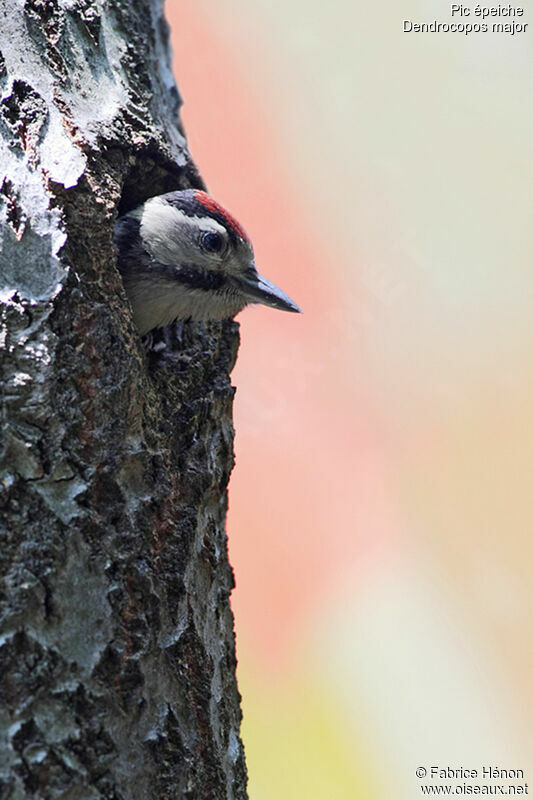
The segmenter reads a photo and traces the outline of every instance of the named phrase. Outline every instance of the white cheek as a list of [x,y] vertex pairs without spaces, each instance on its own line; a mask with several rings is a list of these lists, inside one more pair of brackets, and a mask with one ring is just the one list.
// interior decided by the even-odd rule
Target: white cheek
[[182,263],[197,263],[202,256],[197,244],[198,230],[220,233],[224,238],[226,234],[224,227],[210,217],[190,218],[181,210],[157,198],[146,202],[141,219],[141,233],[143,240],[147,243],[154,259],[164,264],[176,265]]

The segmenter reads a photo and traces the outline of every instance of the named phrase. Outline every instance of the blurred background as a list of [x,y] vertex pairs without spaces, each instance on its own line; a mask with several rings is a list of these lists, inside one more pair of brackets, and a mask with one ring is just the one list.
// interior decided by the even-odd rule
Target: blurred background
[[[532,34],[403,33],[402,20],[451,22],[449,3],[433,1],[271,0],[167,0],[177,79],[185,100],[184,119],[192,153],[213,195],[236,215],[253,238],[259,269],[305,309],[302,317],[257,307],[240,314],[242,345],[232,380],[235,384],[236,466],[231,479],[228,534],[237,583],[233,596],[251,799],[411,800],[422,795],[417,767],[520,769],[533,786],[533,615],[531,590],[533,499],[533,368],[531,191],[533,183]],[[522,21],[533,25],[532,9],[526,5]]]

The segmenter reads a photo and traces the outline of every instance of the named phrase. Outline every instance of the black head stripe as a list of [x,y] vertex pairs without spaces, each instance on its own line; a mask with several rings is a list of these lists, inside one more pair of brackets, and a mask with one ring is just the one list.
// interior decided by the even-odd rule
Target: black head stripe
[[117,248],[117,264],[119,269],[123,274],[128,273],[139,272],[141,268],[149,271],[151,263],[151,258],[144,248],[140,233],[140,221],[130,216],[123,216],[117,220],[114,231],[114,241]]
[[225,277],[222,273],[204,269],[194,266],[185,265],[173,270],[173,279],[192,289],[198,289],[206,291],[214,291],[220,289],[226,281]]
[[150,260],[146,274],[150,274],[151,278],[154,282],[162,282],[167,284],[169,289],[181,285],[191,289],[196,289],[206,291],[215,291],[221,289],[226,282],[225,276],[220,272],[204,269],[196,265],[184,265],[176,266]]

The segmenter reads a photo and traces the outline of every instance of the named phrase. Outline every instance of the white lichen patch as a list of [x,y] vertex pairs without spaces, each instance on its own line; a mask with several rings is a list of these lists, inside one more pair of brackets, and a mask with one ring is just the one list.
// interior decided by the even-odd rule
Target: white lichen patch
[[23,386],[32,381],[32,376],[27,373],[21,372],[16,372],[12,377],[9,382],[14,386]]
[[62,522],[66,524],[79,515],[80,509],[76,501],[77,496],[86,490],[87,484],[82,480],[78,478],[74,478],[71,480],[57,480],[51,479],[43,479],[35,483],[34,487],[46,504]]
[[47,345],[43,342],[32,342],[27,344],[26,348],[26,352],[36,360],[46,365],[51,364],[51,356],[50,351]]

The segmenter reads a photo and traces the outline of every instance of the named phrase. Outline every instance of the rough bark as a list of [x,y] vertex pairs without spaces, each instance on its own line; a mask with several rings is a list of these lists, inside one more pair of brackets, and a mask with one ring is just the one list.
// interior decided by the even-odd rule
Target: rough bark
[[178,115],[181,102],[170,70],[167,29],[158,0],[5,0],[0,13],[0,161],[2,438],[0,452],[1,570],[0,665],[0,797],[53,799],[246,798],[245,766],[239,734],[240,717],[230,596],[233,583],[225,537],[226,488],[233,461],[232,388],[228,377],[239,345],[237,324],[191,325],[170,333],[164,348],[146,355],[134,328],[114,258],[112,231],[116,214],[159,192],[203,184],[188,154]]

